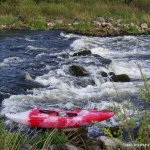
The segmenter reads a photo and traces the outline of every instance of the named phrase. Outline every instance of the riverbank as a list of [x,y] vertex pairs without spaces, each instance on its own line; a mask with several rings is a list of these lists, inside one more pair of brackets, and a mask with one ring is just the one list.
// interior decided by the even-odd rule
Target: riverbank
[[150,14],[148,10],[148,6],[146,6],[150,3],[146,0],[142,1],[142,4],[140,1],[136,2],[132,1],[129,3],[122,1],[115,1],[115,2],[99,0],[89,1],[90,0],[84,1],[73,1],[75,0],[68,1],[62,0],[64,1],[49,1],[51,2],[43,1],[39,1],[27,0],[11,2],[6,0],[0,4],[0,29],[3,30],[21,29],[40,30],[44,30],[61,29],[70,32],[87,35],[98,36],[111,36],[133,34],[150,34]]

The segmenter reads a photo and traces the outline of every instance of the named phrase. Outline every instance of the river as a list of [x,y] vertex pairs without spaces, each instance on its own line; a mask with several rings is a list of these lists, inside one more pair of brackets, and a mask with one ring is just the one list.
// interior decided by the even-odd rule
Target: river
[[[74,109],[78,108],[85,109],[95,109],[99,110],[106,109],[114,109],[114,105],[119,105],[126,104],[130,98],[131,111],[132,110],[137,107],[141,110],[149,109],[149,105],[146,105],[144,101],[139,98],[139,89],[137,85],[141,85],[142,83],[141,74],[137,64],[140,64],[143,72],[147,75],[148,83],[150,80],[150,35],[128,36],[106,37],[91,37],[69,34],[59,30],[49,31],[33,31],[24,30],[20,31],[0,31],[0,92],[1,114],[8,112],[20,112],[37,107],[44,108],[49,108]],[[126,74],[131,78],[131,82],[111,82],[105,78],[105,80],[100,74],[101,71],[107,72],[113,72],[117,74]],[[84,67],[88,72],[89,76],[83,77],[77,77],[70,74],[69,69],[70,65],[78,65]],[[84,56],[79,56],[73,57],[73,53],[86,49],[91,50],[92,55]],[[24,79],[25,74],[30,75],[33,79],[32,81]],[[115,125],[118,121],[111,120],[111,124]],[[96,83],[94,85],[90,84],[91,79]]]

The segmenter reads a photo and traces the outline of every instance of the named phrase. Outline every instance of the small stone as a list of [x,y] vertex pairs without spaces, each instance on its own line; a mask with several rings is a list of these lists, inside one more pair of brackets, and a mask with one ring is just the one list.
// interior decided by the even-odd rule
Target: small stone
[[95,21],[93,21],[92,24],[94,26],[101,26],[101,22]]
[[51,22],[47,22],[47,26],[50,27],[54,27],[55,25],[55,23]]
[[141,28],[145,30],[146,29],[148,29],[148,24],[146,23],[142,23],[141,26]]
[[75,26],[77,25],[80,25],[80,22],[79,21],[75,21],[71,24]]
[[98,17],[97,16],[96,21],[102,23],[106,22],[106,20],[102,17]]
[[0,29],[1,28],[2,29],[7,29],[8,28],[7,25],[1,25]]

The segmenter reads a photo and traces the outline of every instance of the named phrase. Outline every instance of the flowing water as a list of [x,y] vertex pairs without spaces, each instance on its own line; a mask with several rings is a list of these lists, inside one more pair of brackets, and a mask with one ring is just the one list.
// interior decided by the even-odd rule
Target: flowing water
[[[142,111],[144,109],[149,109],[149,105],[145,105],[144,101],[139,98],[139,89],[137,85],[142,85],[141,74],[137,65],[140,64],[143,72],[146,73],[149,83],[150,79],[150,35],[130,36],[106,37],[90,37],[71,34],[67,34],[62,31],[8,31],[4,31],[0,33],[0,90],[1,114],[8,112],[21,112],[35,107],[50,108],[73,109],[79,108],[86,109],[95,109],[99,110],[106,109],[114,109],[114,106],[128,103],[129,98],[130,100],[130,111],[137,107]],[[107,73],[112,71],[117,74],[126,74],[131,78],[131,82],[111,82],[106,78],[102,77],[100,74],[101,70]],[[82,77],[78,77],[71,75],[68,68],[72,65],[76,65],[84,67],[90,76]],[[84,56],[72,56],[74,53],[86,49],[91,50],[92,55]],[[115,125],[118,121],[111,120],[111,124]],[[95,82],[95,85],[91,84],[91,80]],[[25,74],[29,76],[24,79]],[[31,75],[33,79],[29,79]]]

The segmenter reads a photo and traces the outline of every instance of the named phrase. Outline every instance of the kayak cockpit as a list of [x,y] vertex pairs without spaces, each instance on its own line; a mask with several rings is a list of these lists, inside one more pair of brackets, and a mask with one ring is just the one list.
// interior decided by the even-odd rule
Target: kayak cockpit
[[73,117],[78,116],[78,114],[74,112],[68,112],[62,111],[48,110],[39,110],[40,113],[51,114],[56,116],[67,117]]

